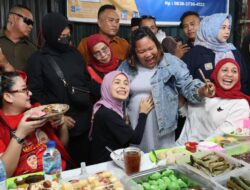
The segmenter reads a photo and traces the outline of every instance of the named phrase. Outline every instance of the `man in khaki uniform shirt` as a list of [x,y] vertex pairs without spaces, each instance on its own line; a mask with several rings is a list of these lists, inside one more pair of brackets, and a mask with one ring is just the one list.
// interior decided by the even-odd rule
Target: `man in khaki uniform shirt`
[[[98,19],[99,33],[103,35],[109,42],[114,56],[120,60],[125,60],[128,49],[128,43],[125,39],[121,38],[117,35],[119,28],[119,16],[116,11],[116,8],[112,5],[104,5],[99,9],[98,14]],[[88,63],[90,59],[89,54],[87,47],[87,44],[86,39],[88,38],[83,38],[85,39],[82,39],[78,46],[78,49],[82,55],[86,63]]]
[[[4,30],[0,31],[0,47],[2,51],[0,51],[0,57],[5,57],[9,64],[18,70],[25,70],[26,66],[27,63],[26,63],[31,54],[36,51],[36,46],[30,42],[27,38],[28,38],[32,30],[33,26],[33,17],[31,11],[27,8],[19,5],[12,8],[11,9],[8,16],[7,26]],[[2,63],[0,58],[0,64],[4,64]]]

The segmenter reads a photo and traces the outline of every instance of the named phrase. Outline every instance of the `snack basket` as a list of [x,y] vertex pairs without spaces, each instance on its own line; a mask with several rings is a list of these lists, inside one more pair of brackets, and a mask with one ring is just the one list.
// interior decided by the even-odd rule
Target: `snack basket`
[[219,190],[224,189],[221,186],[211,179],[209,180],[198,174],[190,170],[188,170],[184,167],[175,165],[176,166],[159,166],[155,168],[143,171],[130,176],[131,180],[135,181],[137,183],[142,185],[139,186],[140,190],[143,190],[143,184],[145,182],[154,174],[156,173],[160,173],[165,171],[172,170],[174,175],[175,176],[176,176],[178,180],[180,179],[186,183],[188,187],[180,189],[195,189],[200,190],[204,189],[208,190],[212,190],[214,189]]
[[181,165],[189,170],[190,170],[208,179],[213,179],[215,180],[220,177],[227,174],[233,174],[241,171],[242,168],[250,168],[248,164],[242,161],[229,156],[222,152],[214,152],[208,151],[204,151],[202,152],[198,152],[193,154],[192,156],[199,159],[205,156],[210,154],[214,154],[218,156],[223,158],[226,162],[227,163],[229,163],[234,168],[231,170],[225,170],[225,172],[220,173],[217,175],[210,175],[202,168],[200,168],[198,169],[190,165],[191,161],[190,159],[190,155],[185,156],[178,160],[178,164]]

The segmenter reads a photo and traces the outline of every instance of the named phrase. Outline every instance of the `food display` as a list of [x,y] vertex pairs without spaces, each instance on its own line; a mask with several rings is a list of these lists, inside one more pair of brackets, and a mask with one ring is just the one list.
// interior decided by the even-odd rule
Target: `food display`
[[170,164],[168,165],[174,164],[177,162],[175,161],[179,159],[179,158],[188,154],[186,151],[182,151],[178,149],[172,149],[172,150],[160,152],[156,154],[156,155],[159,161],[160,160],[166,160],[166,164]]
[[47,104],[49,105],[44,105],[32,108],[25,113],[30,113],[30,115],[29,119],[31,120],[35,120],[43,118],[49,118],[58,116],[64,114],[69,109],[69,105],[65,104]]
[[237,139],[234,137],[230,137],[216,136],[214,140],[214,142],[222,147],[230,146],[231,145],[237,143]]
[[96,173],[96,174],[83,179],[74,179],[74,178],[68,181],[63,181],[60,183],[56,181],[54,181],[44,180],[44,175],[37,174],[33,174],[26,177],[19,176],[11,179],[11,183],[10,180],[8,184],[8,189],[11,190],[125,190],[124,186],[123,185],[120,180],[119,180],[109,171],[104,171]]
[[56,190],[60,189],[60,184],[56,181],[54,181],[44,180],[44,175],[37,174],[33,174],[35,175],[31,175],[26,177],[19,176],[21,177],[17,177],[12,181],[15,182],[9,185],[8,184],[8,189],[11,190],[48,190]]
[[234,163],[227,160],[223,157],[219,155],[214,152],[212,152],[199,157],[194,155],[190,155],[190,161],[188,164],[193,167],[197,169],[207,175],[212,177],[220,175],[220,174],[228,172],[234,170],[235,168],[239,168],[244,166],[243,165],[239,163]]
[[247,142],[243,142],[239,144],[236,144],[232,146],[227,147],[224,152],[225,152],[225,154],[229,155],[239,160],[241,160],[249,164],[250,164],[250,142],[246,141]]
[[237,128],[233,131],[229,134],[235,135],[244,136],[250,136],[250,129],[249,128],[245,128],[239,127],[240,128]]
[[245,140],[250,139],[250,128],[238,127],[237,128],[231,127],[226,127],[222,128],[222,130],[226,136],[234,137],[239,140]]
[[132,179],[141,187],[138,189],[147,190],[171,190],[190,189],[197,190],[205,188],[206,189],[212,189],[217,186],[216,185],[215,183],[204,178],[192,172],[185,171],[180,168],[176,166],[173,166],[169,167],[160,167],[144,171],[136,174],[132,176]]
[[233,157],[237,159],[242,160],[250,164],[250,152],[245,152],[247,153],[244,153],[236,155],[232,155]]
[[236,190],[250,190],[250,175],[249,177],[250,170],[245,168],[246,169],[242,169],[238,172],[233,174],[229,174],[221,177],[216,180],[216,182],[220,185],[225,189]]
[[169,169],[165,169],[167,170],[160,172],[156,172],[150,175],[147,180],[139,182],[139,184],[142,188],[146,190],[153,189],[177,189],[186,188],[189,186],[183,180],[179,178],[179,179],[174,175],[174,171]]
[[96,174],[85,179],[74,180],[74,179],[67,182],[64,182],[60,185],[62,185],[62,190],[124,190],[124,188],[121,182],[114,176],[112,174],[110,171],[104,171],[102,172],[96,173]]
[[160,164],[161,165],[171,165],[176,164],[176,161],[183,156],[190,154],[185,148],[181,147],[175,147],[173,148],[163,149],[155,150],[155,154],[151,151],[149,154],[150,159],[152,162],[156,162],[156,156],[158,160]]
[[236,190],[250,190],[250,180],[249,180],[242,176],[238,176],[240,177],[229,177],[231,178],[227,181],[226,185],[229,189]]

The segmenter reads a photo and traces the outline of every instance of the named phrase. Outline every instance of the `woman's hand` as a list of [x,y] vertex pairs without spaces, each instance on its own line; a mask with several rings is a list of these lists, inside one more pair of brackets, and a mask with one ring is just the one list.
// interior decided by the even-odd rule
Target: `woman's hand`
[[74,127],[76,122],[75,121],[72,117],[68,116],[64,116],[64,124],[70,129]]
[[143,113],[147,114],[154,108],[154,104],[152,96],[147,97],[146,99],[142,99],[140,103],[139,113]]
[[215,87],[213,83],[208,80],[207,80],[204,86],[198,89],[199,96],[202,97],[208,97],[210,98],[214,96],[215,94]]
[[27,119],[30,117],[30,114],[25,114],[21,120],[20,121],[18,125],[17,129],[15,133],[19,138],[24,138],[36,129],[41,127],[46,124],[47,120],[46,118],[37,120],[33,120],[33,121]]
[[58,128],[56,127],[60,126],[64,124],[64,115],[61,115],[53,117],[49,120],[51,122],[49,123],[53,126],[52,127]]

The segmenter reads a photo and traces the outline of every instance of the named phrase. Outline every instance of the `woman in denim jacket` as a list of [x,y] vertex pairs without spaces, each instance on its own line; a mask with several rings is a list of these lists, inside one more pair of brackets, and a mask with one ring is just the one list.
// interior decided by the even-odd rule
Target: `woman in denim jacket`
[[155,107],[148,116],[146,124],[143,138],[139,146],[143,151],[148,152],[152,149],[156,149],[170,147],[174,145],[176,124],[178,115],[178,103],[179,105],[178,95],[182,95],[189,101],[193,103],[200,103],[203,99],[203,97],[212,97],[214,94],[214,84],[208,81],[205,86],[200,80],[193,80],[192,76],[190,75],[185,63],[176,57],[168,53],[164,54],[160,44],[153,33],[147,28],[142,27],[133,32],[131,39],[131,45],[127,61],[125,61],[120,65],[119,70],[126,72],[129,76],[131,81],[131,92],[128,104],[128,114],[132,127],[135,127],[137,123],[139,104],[142,98],[152,95]]

